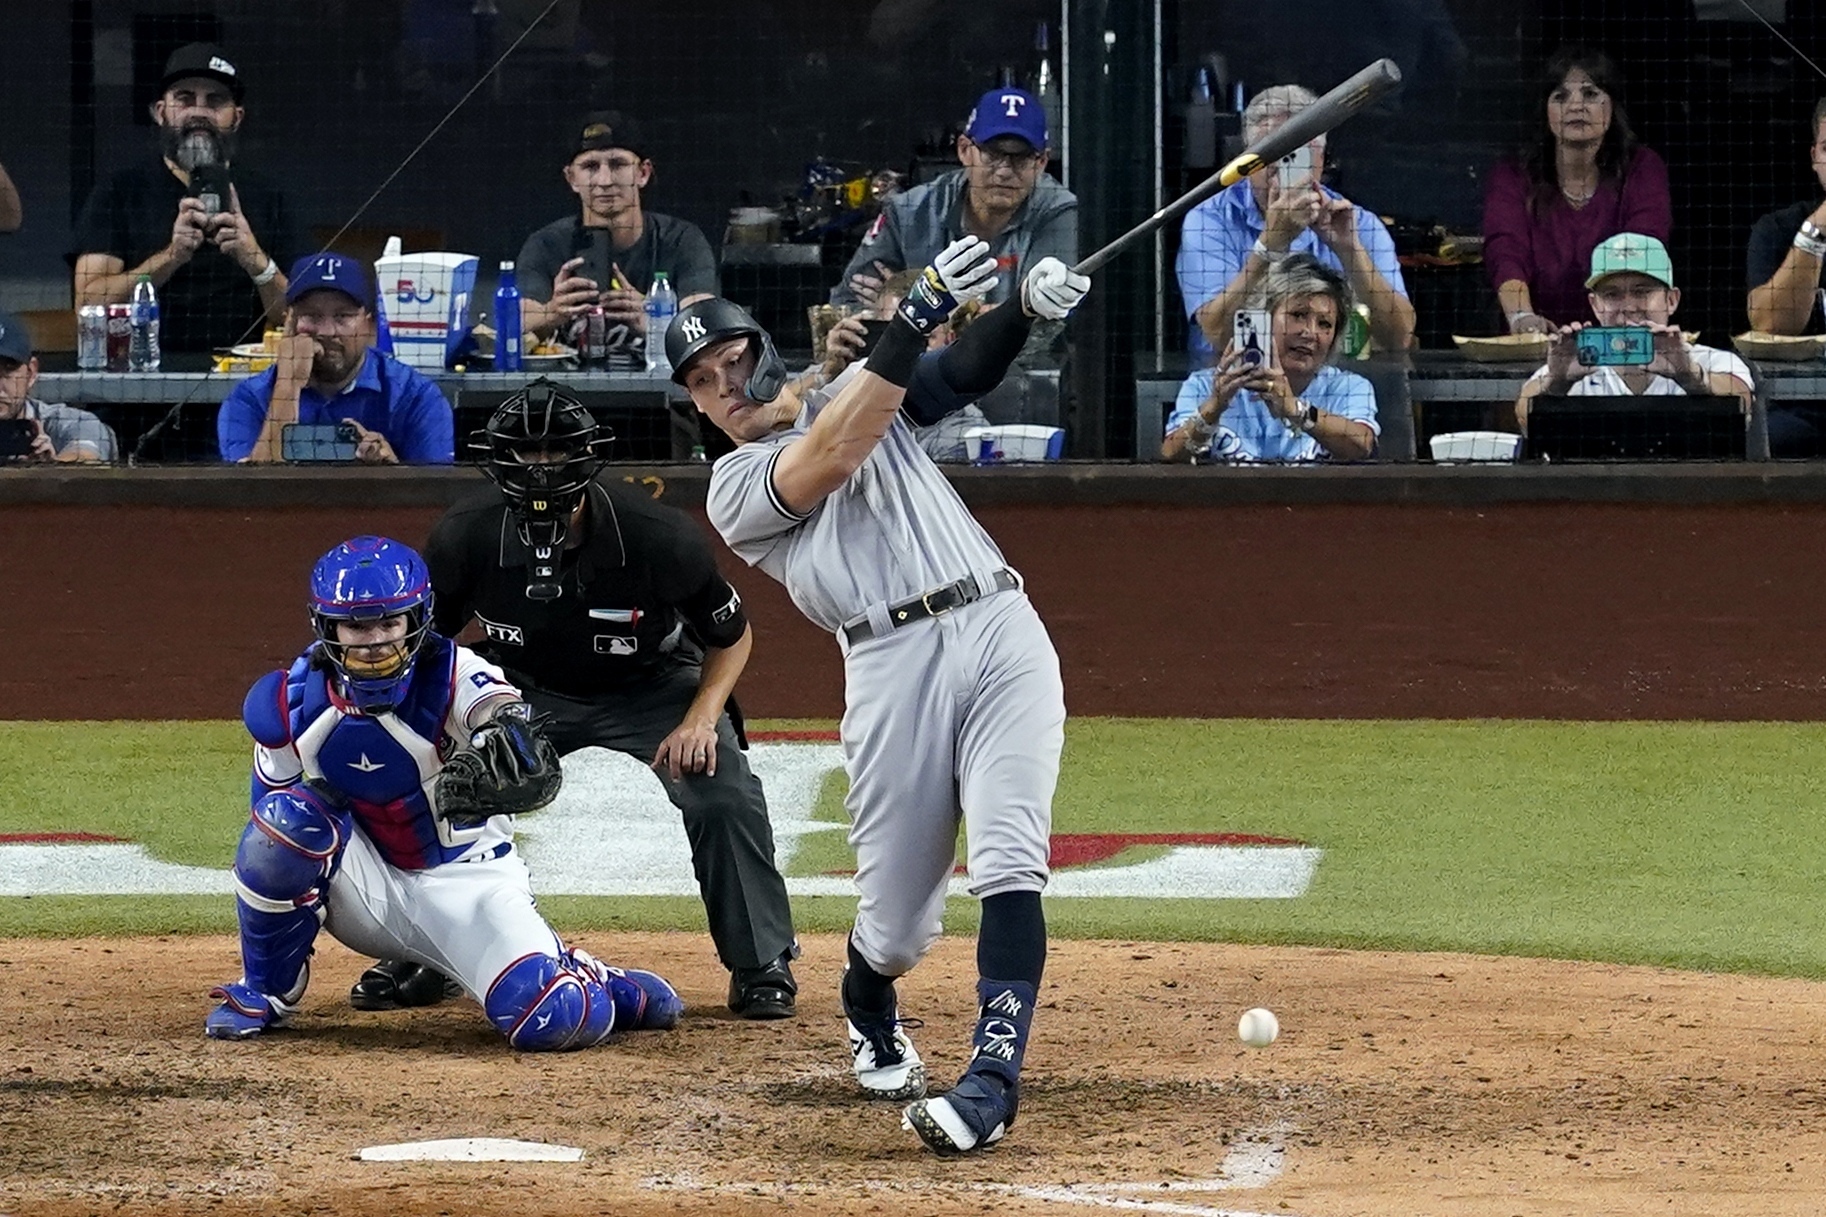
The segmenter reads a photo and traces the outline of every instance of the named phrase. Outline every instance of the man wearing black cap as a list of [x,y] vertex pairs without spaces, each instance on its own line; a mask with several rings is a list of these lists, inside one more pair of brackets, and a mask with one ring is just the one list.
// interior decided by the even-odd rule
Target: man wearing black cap
[[[268,463],[284,460],[345,459],[367,464],[450,464],[453,459],[453,412],[435,383],[411,367],[372,348],[375,332],[371,289],[362,262],[338,254],[322,253],[303,258],[291,268],[287,294],[289,306],[274,367],[237,383],[218,411],[218,443],[223,461]],[[312,430],[292,432],[292,443],[287,445],[287,429],[301,425]],[[339,450],[334,435],[338,426],[346,429]]]
[[74,294],[77,305],[127,302],[140,275],[149,276],[160,296],[162,347],[167,352],[207,352],[258,336],[263,319],[276,325],[284,312],[286,279],[280,268],[303,251],[281,195],[261,178],[231,164],[242,120],[244,87],[238,67],[218,47],[197,42],[178,49],[167,60],[159,97],[151,106],[161,154],[161,163],[146,162],[120,171],[95,189],[77,222],[69,258],[74,271]]
[[644,299],[656,271],[666,272],[682,307],[720,292],[715,258],[701,229],[688,221],[642,210],[640,191],[652,180],[654,165],[645,153],[648,146],[636,123],[616,111],[589,114],[583,121],[562,175],[580,201],[580,213],[540,228],[527,238],[516,262],[525,328],[572,342],[583,314],[600,303],[608,324],[609,362],[615,366],[644,366],[646,329]]
[[61,403],[48,403],[31,396],[40,372],[31,337],[24,324],[14,315],[0,309],[0,462],[108,462],[118,458],[115,432],[92,413]]

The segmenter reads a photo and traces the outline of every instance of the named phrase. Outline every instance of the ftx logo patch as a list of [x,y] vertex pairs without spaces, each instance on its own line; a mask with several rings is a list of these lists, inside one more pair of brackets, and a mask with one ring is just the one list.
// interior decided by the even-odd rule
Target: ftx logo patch
[[478,615],[477,620],[481,623],[488,638],[494,642],[509,645],[524,646],[523,630],[520,626],[493,622]]

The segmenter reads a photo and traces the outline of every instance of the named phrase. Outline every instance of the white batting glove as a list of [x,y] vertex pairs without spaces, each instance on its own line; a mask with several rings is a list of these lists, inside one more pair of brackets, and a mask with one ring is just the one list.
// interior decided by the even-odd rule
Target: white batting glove
[[1090,277],[1072,271],[1056,258],[1048,257],[1038,262],[1026,276],[1021,289],[1022,306],[1031,316],[1046,320],[1063,320],[1090,290]]
[[997,260],[987,242],[976,236],[966,236],[952,243],[939,253],[930,266],[938,275],[945,289],[959,305],[986,297],[994,287],[998,272]]

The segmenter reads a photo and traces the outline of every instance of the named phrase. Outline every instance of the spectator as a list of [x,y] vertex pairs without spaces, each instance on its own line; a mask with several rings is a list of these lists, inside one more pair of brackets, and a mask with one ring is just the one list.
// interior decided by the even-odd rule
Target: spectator
[[1542,86],[1544,124],[1519,157],[1497,163],[1485,184],[1484,258],[1510,332],[1548,332],[1568,324],[1593,320],[1584,281],[1595,248],[1605,239],[1628,231],[1667,241],[1673,228],[1666,167],[1659,154],[1637,143],[1620,100],[1620,74],[1610,59],[1599,51],[1576,47],[1560,50],[1548,61]]
[[[1176,269],[1182,302],[1193,325],[1188,345],[1198,367],[1210,363],[1214,352],[1228,344],[1235,311],[1257,295],[1270,266],[1290,252],[1307,253],[1346,277],[1356,297],[1369,305],[1371,338],[1380,349],[1402,352],[1411,344],[1415,320],[1390,233],[1377,216],[1322,185],[1326,139],[1322,136],[1308,145],[1312,152],[1312,171],[1284,184],[1275,167],[1253,174],[1195,207],[1185,218]],[[1243,112],[1245,141],[1260,140],[1318,99],[1312,92],[1298,85],[1277,85],[1258,93]]]
[[[1747,263],[1749,285],[1748,310],[1752,330],[1773,334],[1798,335],[1808,331],[1821,281],[1822,260],[1826,257],[1826,203],[1814,198],[1768,214],[1757,221],[1750,238]],[[1826,98],[1822,98],[1813,109],[1810,152],[1812,168],[1822,187],[1826,189]]]
[[[885,323],[891,322],[900,303],[919,276],[918,268],[893,272],[883,283],[875,302],[864,315],[846,317],[832,328],[826,340],[826,356],[822,363],[806,371],[787,385],[793,404],[790,408],[796,417],[798,399],[835,379],[848,365],[864,355],[868,332],[863,316]],[[964,434],[972,428],[987,425],[990,421],[973,401],[932,424],[915,428],[921,448],[936,462],[964,462],[971,459]],[[927,351],[940,351],[952,342],[958,329],[966,322],[964,306],[949,321],[934,328],[927,338]]]
[[[162,159],[121,170],[94,190],[77,221],[71,260],[76,305],[126,302],[140,274],[148,275],[160,294],[162,347],[167,352],[207,353],[256,336],[264,320],[276,324],[283,314],[286,284],[280,261],[303,253],[282,196],[263,178],[233,164],[243,117],[244,86],[237,68],[218,47],[199,43],[177,49],[167,61],[159,99],[151,105]],[[215,189],[198,189],[193,173],[223,179],[231,166],[234,176],[225,198]],[[217,213],[199,194],[220,202]]]
[[1671,260],[1662,241],[1644,234],[1622,233],[1605,240],[1593,251],[1588,285],[1591,309],[1599,325],[1645,327],[1654,334],[1654,360],[1646,366],[1588,367],[1577,362],[1576,340],[1585,323],[1575,321],[1552,332],[1547,363],[1526,381],[1516,406],[1517,419],[1525,435],[1529,403],[1539,395],[1639,396],[1694,394],[1738,397],[1747,415],[1753,393],[1751,374],[1736,354],[1688,342],[1681,329],[1669,323],[1681,296],[1674,284]]
[[109,462],[117,459],[117,445],[114,431],[90,412],[59,403],[47,403],[31,396],[40,371],[28,329],[15,315],[0,310],[0,422],[26,421],[32,425],[29,454],[14,459],[32,462]]
[[586,115],[563,177],[580,201],[579,214],[546,225],[526,238],[516,262],[517,285],[523,297],[523,328],[576,344],[584,313],[600,303],[608,321],[609,364],[619,367],[644,367],[646,331],[644,301],[656,271],[666,272],[682,307],[720,293],[716,261],[701,229],[687,221],[642,209],[641,192],[653,178],[654,164],[645,154],[649,146],[635,122],[614,111]]
[[352,424],[357,440],[355,459],[366,464],[450,464],[455,456],[453,411],[433,381],[392,357],[371,349],[375,334],[371,289],[361,262],[335,254],[318,254],[302,259],[292,267],[287,294],[289,306],[274,366],[235,385],[218,413],[218,439],[222,460],[271,464],[284,459],[284,432],[288,425]]
[[1374,392],[1366,378],[1328,364],[1354,305],[1349,281],[1313,253],[1296,253],[1279,260],[1262,279],[1264,306],[1271,314],[1272,360],[1265,364],[1245,363],[1229,343],[1218,366],[1195,370],[1182,387],[1161,448],[1163,461],[1217,460],[1226,462],[1360,460],[1375,453],[1379,430]]
[[23,211],[22,202],[16,188],[4,166],[0,164],[0,233],[14,233],[21,227],[23,222]]
[[[970,234],[989,242],[1001,272],[987,302],[993,304],[1011,299],[1026,272],[1042,258],[1051,256],[1070,266],[1077,258],[1077,199],[1045,171],[1049,157],[1047,124],[1041,102],[1030,92],[1013,87],[989,90],[977,102],[956,145],[961,166],[887,200],[830,296],[832,304],[876,303],[889,276],[898,271],[923,267],[951,242]],[[1036,327],[1029,346],[1050,344],[1061,328],[1057,324]]]

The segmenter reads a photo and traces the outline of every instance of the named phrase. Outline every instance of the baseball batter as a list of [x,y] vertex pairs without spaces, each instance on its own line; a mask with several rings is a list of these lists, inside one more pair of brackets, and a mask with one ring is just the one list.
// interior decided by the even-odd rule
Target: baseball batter
[[310,605],[317,641],[290,667],[256,681],[242,711],[254,745],[251,818],[237,849],[234,871],[243,964],[242,978],[212,991],[222,1003],[205,1020],[213,1038],[247,1039],[281,1025],[295,1012],[309,981],[309,961],[320,925],[353,951],[417,961],[456,978],[513,1046],[528,1051],[585,1048],[620,1030],[672,1027],[684,1009],[672,987],[653,973],[613,968],[563,944],[535,908],[526,868],[513,847],[513,814],[551,802],[561,782],[558,755],[500,670],[430,629],[432,598],[428,568],[416,551],[383,537],[357,537],[331,550],[313,568]]
[[[841,724],[860,899],[841,993],[855,1075],[870,1096],[912,1100],[902,1121],[940,1154],[970,1152],[1001,1140],[1017,1114],[1020,1072],[1047,950],[1041,892],[1047,881],[1051,809],[1066,715],[1057,655],[1016,574],[919,444],[914,432],[997,384],[1037,318],[1061,320],[1088,290],[1088,280],[1052,258],[1041,261],[1022,282],[1019,301],[987,312],[941,353],[925,353],[925,335],[964,301],[982,298],[997,270],[987,243],[969,236],[947,246],[923,273],[869,360],[801,402],[778,396],[785,375],[769,338],[744,311],[724,300],[703,301],[680,312],[668,332],[668,354],[698,408],[739,445],[712,470],[709,518],[737,554],[781,581],[807,617],[836,635],[845,659],[847,708]],[[948,1093],[927,1099],[925,1070],[900,1018],[894,981],[918,963],[939,935],[960,817],[966,828],[970,890],[983,901],[978,953],[979,1013],[968,1070]]]

